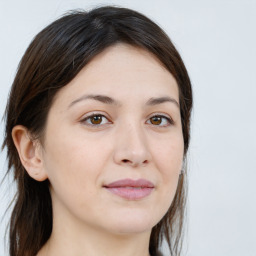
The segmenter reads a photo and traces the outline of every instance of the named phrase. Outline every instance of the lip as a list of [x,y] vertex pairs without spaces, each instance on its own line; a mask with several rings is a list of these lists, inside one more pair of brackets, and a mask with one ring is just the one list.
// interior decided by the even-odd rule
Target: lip
[[149,196],[154,189],[155,187],[153,183],[147,180],[143,179],[136,180],[128,179],[121,179],[123,180],[118,180],[116,181],[103,186],[106,189],[110,192],[116,195],[129,200],[139,200]]

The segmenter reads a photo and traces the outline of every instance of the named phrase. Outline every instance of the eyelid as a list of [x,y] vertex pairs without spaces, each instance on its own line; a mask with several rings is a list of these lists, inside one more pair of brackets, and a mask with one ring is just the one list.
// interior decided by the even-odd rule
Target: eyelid
[[108,124],[113,123],[109,120],[111,119],[107,114],[100,111],[92,111],[94,112],[85,113],[87,114],[83,115],[79,122],[84,124],[85,125],[93,127],[97,127],[102,126],[107,124],[97,124],[99,125],[94,124],[86,123],[86,119],[87,120],[94,116],[101,116],[107,119],[108,121],[107,125]]
[[[148,117],[147,122],[150,118],[155,117],[161,117],[167,119],[167,120],[169,124],[168,126],[173,125],[174,125],[174,121],[172,117],[168,114],[156,112],[157,113],[153,113]],[[165,125],[153,125],[153,124],[151,125],[158,127],[156,126],[161,127],[168,127]]]

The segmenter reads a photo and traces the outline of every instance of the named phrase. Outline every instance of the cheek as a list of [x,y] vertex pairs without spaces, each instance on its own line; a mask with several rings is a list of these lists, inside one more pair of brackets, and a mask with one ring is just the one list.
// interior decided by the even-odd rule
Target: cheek
[[108,156],[109,149],[107,147],[108,143],[102,142],[101,140],[86,138],[78,134],[71,136],[64,136],[64,134],[72,134],[70,133],[59,132],[57,136],[48,137],[48,141],[45,152],[47,152],[44,157],[44,165],[53,189],[55,191],[59,190],[59,194],[63,193],[75,196],[82,196],[90,197],[94,192],[94,188],[100,185],[98,178],[104,168],[104,164]]
[[178,182],[180,172],[182,168],[183,156],[184,145],[182,133],[178,135],[164,140],[163,140],[155,150],[153,154],[154,156],[154,162],[159,172],[160,176],[159,186],[162,192],[163,198],[165,198],[167,204],[171,202],[175,194]]
[[171,137],[161,141],[159,141],[158,146],[159,147],[155,147],[153,155],[158,168],[161,172],[163,176],[167,178],[173,174],[179,173],[181,171],[183,158],[184,146],[183,135],[178,135],[180,136],[171,136]]
[[[101,186],[99,177],[101,174],[104,167],[104,163],[107,158],[107,151],[109,150],[102,147],[104,146],[97,143],[91,143],[88,138],[85,144],[83,138],[78,139],[74,136],[69,136],[74,138],[72,139],[68,138],[64,138],[58,135],[49,143],[46,150],[47,154],[44,162],[51,186],[51,192],[54,209],[65,214],[67,209],[80,219],[83,218],[83,213],[87,213],[89,215],[95,215],[91,213],[95,207],[98,208],[95,198],[99,198],[99,187]],[[93,209],[92,205],[96,205]]]

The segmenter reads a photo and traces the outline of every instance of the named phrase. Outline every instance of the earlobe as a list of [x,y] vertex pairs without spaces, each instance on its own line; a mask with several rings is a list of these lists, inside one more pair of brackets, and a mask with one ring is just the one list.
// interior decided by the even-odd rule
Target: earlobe
[[12,137],[20,158],[20,160],[23,166],[26,170],[29,175],[34,179],[38,181],[43,181],[47,179],[47,175],[45,170],[43,167],[43,161],[39,142],[32,139],[26,127],[25,127],[21,125],[18,125],[13,128],[12,133]]

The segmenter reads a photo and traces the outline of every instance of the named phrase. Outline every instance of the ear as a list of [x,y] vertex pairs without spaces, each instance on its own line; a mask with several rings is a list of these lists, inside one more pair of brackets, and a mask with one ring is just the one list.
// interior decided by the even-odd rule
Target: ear
[[23,166],[26,170],[29,175],[34,179],[38,181],[43,181],[47,179],[47,174],[44,169],[43,166],[41,146],[39,142],[35,140],[32,139],[26,127],[25,127],[21,125],[18,125],[13,128],[12,133],[12,137],[20,158],[20,160]]

